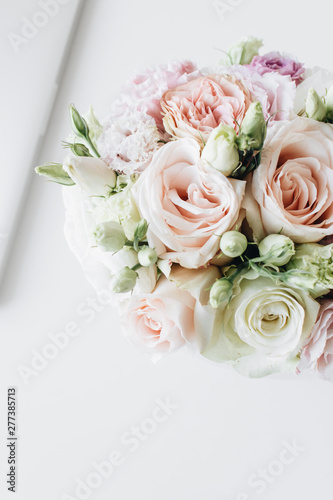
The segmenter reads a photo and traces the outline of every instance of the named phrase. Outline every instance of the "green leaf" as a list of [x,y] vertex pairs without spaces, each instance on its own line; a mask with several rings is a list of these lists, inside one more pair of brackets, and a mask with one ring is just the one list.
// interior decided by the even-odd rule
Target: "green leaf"
[[35,172],[40,175],[45,176],[49,180],[58,183],[62,185],[71,186],[75,184],[75,183],[67,173],[63,169],[62,164],[58,163],[48,163],[43,165],[35,167]]

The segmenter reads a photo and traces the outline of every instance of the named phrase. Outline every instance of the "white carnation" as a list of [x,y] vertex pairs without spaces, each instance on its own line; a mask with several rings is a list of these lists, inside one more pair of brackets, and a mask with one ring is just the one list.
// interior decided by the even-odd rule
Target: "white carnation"
[[161,145],[160,141],[161,137],[159,133],[154,120],[143,112],[126,110],[121,116],[111,115],[103,125],[103,132],[99,138],[98,143],[98,149],[103,159],[116,170],[129,174],[142,171],[147,167],[155,153]]

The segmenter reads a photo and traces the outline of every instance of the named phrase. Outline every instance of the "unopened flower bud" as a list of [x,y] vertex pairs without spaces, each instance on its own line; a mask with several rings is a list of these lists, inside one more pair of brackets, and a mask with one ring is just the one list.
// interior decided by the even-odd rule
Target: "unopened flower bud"
[[99,122],[96,117],[92,106],[90,106],[90,108],[88,112],[85,116],[86,122],[88,126],[89,130],[89,134],[90,138],[95,145],[98,139],[103,131],[103,127],[102,126]]
[[89,150],[84,144],[78,143],[72,143],[74,144],[69,143],[68,146],[71,150],[76,156],[87,157],[91,157],[91,155]]
[[210,303],[213,308],[216,309],[224,302],[230,299],[232,295],[232,289],[233,287],[231,282],[227,278],[223,278],[216,281],[211,288],[210,293]]
[[307,96],[306,103],[306,113],[307,117],[321,122],[325,119],[326,113],[326,107],[323,101],[314,88],[310,88]]
[[148,227],[148,224],[146,220],[145,219],[141,219],[138,223],[134,232],[134,239],[138,241],[142,240],[146,235]]
[[212,131],[204,148],[201,155],[202,159],[208,162],[213,167],[221,172],[226,176],[230,175],[234,169],[239,165],[239,155],[236,140],[237,136],[235,130],[230,126],[221,124]]
[[125,234],[123,229],[121,225],[117,222],[113,221],[102,223],[96,228],[95,234],[94,232],[96,243],[102,250],[110,252],[116,252],[122,249],[125,244],[126,240]]
[[256,151],[260,151],[262,148],[266,137],[267,127],[261,104],[258,102],[254,102],[250,104],[241,125],[239,135],[237,139],[237,143],[240,150],[245,151],[251,150]]
[[220,248],[224,255],[232,258],[236,258],[244,253],[247,247],[247,239],[245,235],[237,231],[233,230],[234,231],[229,231],[223,234],[220,241]]
[[262,40],[252,37],[243,38],[237,43],[231,46],[228,53],[229,57],[229,61],[226,62],[232,65],[239,64],[243,65],[246,64],[250,64],[254,56],[258,55],[258,51],[263,44]]
[[89,129],[87,124],[83,117],[80,114],[76,108],[72,103],[70,106],[70,116],[71,120],[72,128],[75,134],[82,137],[87,138],[89,137]]
[[283,266],[287,264],[295,253],[294,243],[290,238],[284,235],[280,234],[271,234],[266,237],[262,240],[258,246],[259,252],[263,262],[269,264],[276,266]]
[[325,100],[326,106],[327,119],[331,122],[333,122],[333,84],[328,90]]
[[63,168],[78,186],[89,196],[107,196],[111,189],[115,187],[117,180],[117,176],[114,170],[111,169],[102,159],[89,157],[77,156],[69,156],[64,160]]
[[158,258],[157,254],[155,250],[147,246],[147,247],[142,248],[138,253],[138,259],[140,264],[145,267],[148,267],[156,263]]
[[128,267],[124,267],[124,268],[114,275],[112,283],[112,290],[116,293],[126,293],[134,289],[138,275],[137,272],[133,270]]

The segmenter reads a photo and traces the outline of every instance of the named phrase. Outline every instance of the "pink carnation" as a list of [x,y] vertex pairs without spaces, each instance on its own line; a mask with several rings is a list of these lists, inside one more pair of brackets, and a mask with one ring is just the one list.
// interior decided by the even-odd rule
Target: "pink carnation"
[[173,61],[166,65],[162,65],[147,69],[142,73],[138,74],[127,82],[119,99],[114,110],[115,115],[119,113],[119,107],[122,111],[127,108],[135,109],[145,113],[154,119],[159,130],[164,131],[161,112],[160,100],[165,92],[196,78],[201,74],[197,69],[196,65],[190,61]]
[[324,299],[321,303],[321,307],[319,311],[317,321],[313,328],[308,342],[301,352],[301,360],[298,366],[298,370],[301,372],[307,369],[316,370],[325,380],[333,381],[333,301]]

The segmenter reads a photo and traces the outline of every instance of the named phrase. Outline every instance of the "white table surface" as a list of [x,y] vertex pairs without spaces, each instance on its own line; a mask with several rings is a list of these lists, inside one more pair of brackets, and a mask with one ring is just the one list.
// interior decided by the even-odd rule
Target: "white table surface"
[[[259,380],[249,380],[238,375],[231,368],[214,364],[181,351],[154,365],[122,337],[116,312],[105,305],[90,314],[91,322],[79,312],[93,307],[88,303],[95,295],[63,238],[64,212],[60,187],[36,176],[33,181],[0,295],[1,369],[0,414],[1,443],[0,448],[0,498],[23,500],[54,500],[80,498],[75,492],[79,479],[85,481],[95,470],[93,462],[102,463],[117,449],[122,455],[122,463],[89,494],[81,492],[81,498],[129,500],[307,500],[331,498],[333,489],[333,434],[332,429],[333,385],[316,379],[275,377]],[[264,38],[266,50],[279,50],[294,53],[309,66],[320,65],[333,71],[331,34],[333,2],[326,0],[308,1],[229,0],[235,6],[220,20],[211,0],[170,0],[166,2],[147,0],[89,0],[86,6],[39,162],[62,160],[63,154],[60,144],[69,131],[67,105],[73,101],[82,112],[93,102],[98,116],[105,115],[122,82],[138,69],[175,58],[190,58],[202,65],[218,62],[220,54],[214,47],[225,49],[243,35],[251,34]],[[16,495],[7,492],[4,477],[8,469],[5,437],[7,386],[18,387],[18,486]],[[21,364],[30,368],[34,350],[40,351],[50,342],[48,334],[63,331],[72,321],[80,327],[80,333],[42,369],[29,377],[25,385],[17,370]],[[123,434],[142,424],[153,433],[144,435],[135,452],[123,442]],[[149,428],[157,402],[168,399],[175,406],[165,420]],[[267,470],[269,475],[259,481],[260,468]],[[32,43],[44,43],[42,33]],[[284,451],[295,444],[299,451]],[[61,19],[55,19],[59,30],[61,37]]]

